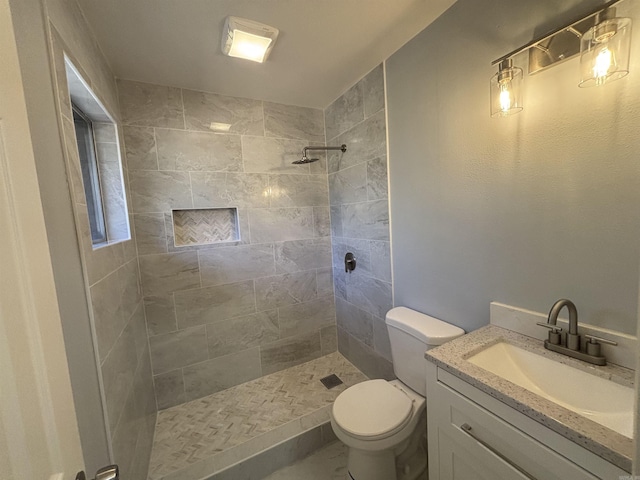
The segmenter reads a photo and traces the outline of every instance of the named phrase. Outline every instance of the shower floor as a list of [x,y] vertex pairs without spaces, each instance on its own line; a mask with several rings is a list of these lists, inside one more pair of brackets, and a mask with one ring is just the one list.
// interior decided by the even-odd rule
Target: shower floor
[[[309,362],[286,369],[205,397],[161,411],[158,416],[149,470],[149,480],[199,480],[218,474],[214,478],[234,478],[241,471],[243,478],[262,478],[259,472],[264,472],[263,477],[280,467],[277,456],[295,459],[295,450],[318,448],[334,438],[329,425],[329,410],[337,395],[351,385],[364,381],[368,378],[339,353],[334,353]],[[345,383],[328,390],[321,384],[320,379],[334,373]],[[269,452],[268,463],[274,466],[270,471],[268,465],[261,465],[260,453],[277,445],[281,446]],[[251,458],[245,469],[241,463]]]

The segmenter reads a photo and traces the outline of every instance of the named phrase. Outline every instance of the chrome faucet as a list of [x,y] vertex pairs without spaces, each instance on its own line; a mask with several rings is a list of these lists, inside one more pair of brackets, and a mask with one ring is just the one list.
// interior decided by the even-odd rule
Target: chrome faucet
[[[591,335],[584,335],[590,340],[585,345],[585,349],[581,351],[580,336],[578,333],[578,316],[577,309],[574,303],[567,299],[560,299],[553,304],[548,316],[547,323],[538,322],[537,325],[544,327],[549,329],[549,338],[544,343],[545,348],[560,353],[597,365],[606,365],[606,358],[600,354],[600,343],[604,343],[612,345],[617,345],[617,343],[609,340]],[[557,326],[557,321],[560,311],[566,306],[569,313],[569,330],[566,335],[566,341],[562,342],[562,328]]]
[[577,308],[573,302],[567,299],[560,299],[554,303],[549,313],[547,323],[550,325],[556,325],[559,314],[562,309],[566,306],[569,313],[569,330],[566,336],[566,347],[572,350],[580,350],[580,337],[577,330],[578,318]]

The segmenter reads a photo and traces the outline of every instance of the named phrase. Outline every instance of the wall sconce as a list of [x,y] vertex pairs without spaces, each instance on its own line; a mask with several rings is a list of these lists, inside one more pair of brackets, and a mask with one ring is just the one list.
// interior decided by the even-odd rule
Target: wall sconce
[[523,46],[493,61],[492,65],[498,65],[498,72],[490,80],[491,106],[491,116],[505,116],[522,111],[523,107],[521,95],[522,69],[513,66],[511,58],[525,51],[529,51],[529,76],[580,54],[580,87],[599,86],[626,76],[629,72],[629,63],[631,40],[631,20],[627,18],[616,18],[613,5],[622,0],[613,0],[591,11],[572,22],[530,42]]
[[631,20],[627,18],[615,18],[615,8],[609,8],[596,15],[596,25],[591,28],[582,36],[580,54],[581,79],[579,85],[581,87],[601,86],[608,82],[622,78],[629,73],[629,63],[631,40]]
[[491,116],[505,116],[520,112],[522,109],[522,88],[523,71],[521,68],[513,67],[512,59],[508,58],[499,63],[499,71],[492,77],[490,82],[491,92]]

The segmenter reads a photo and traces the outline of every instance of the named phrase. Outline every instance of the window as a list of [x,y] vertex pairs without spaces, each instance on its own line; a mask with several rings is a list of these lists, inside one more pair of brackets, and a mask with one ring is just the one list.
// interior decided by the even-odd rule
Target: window
[[99,244],[107,242],[107,232],[101,192],[99,173],[92,122],[79,108],[73,105],[73,113],[78,149],[87,205],[92,241],[93,245]]

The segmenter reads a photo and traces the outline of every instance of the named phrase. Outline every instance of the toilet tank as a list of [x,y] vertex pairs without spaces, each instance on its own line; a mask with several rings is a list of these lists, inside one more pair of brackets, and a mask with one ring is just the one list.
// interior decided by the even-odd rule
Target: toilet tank
[[405,307],[396,307],[387,312],[386,323],[390,340],[394,371],[399,380],[416,392],[426,397],[426,360],[424,356],[425,351],[440,345],[448,341],[459,337],[465,333],[461,328]]

